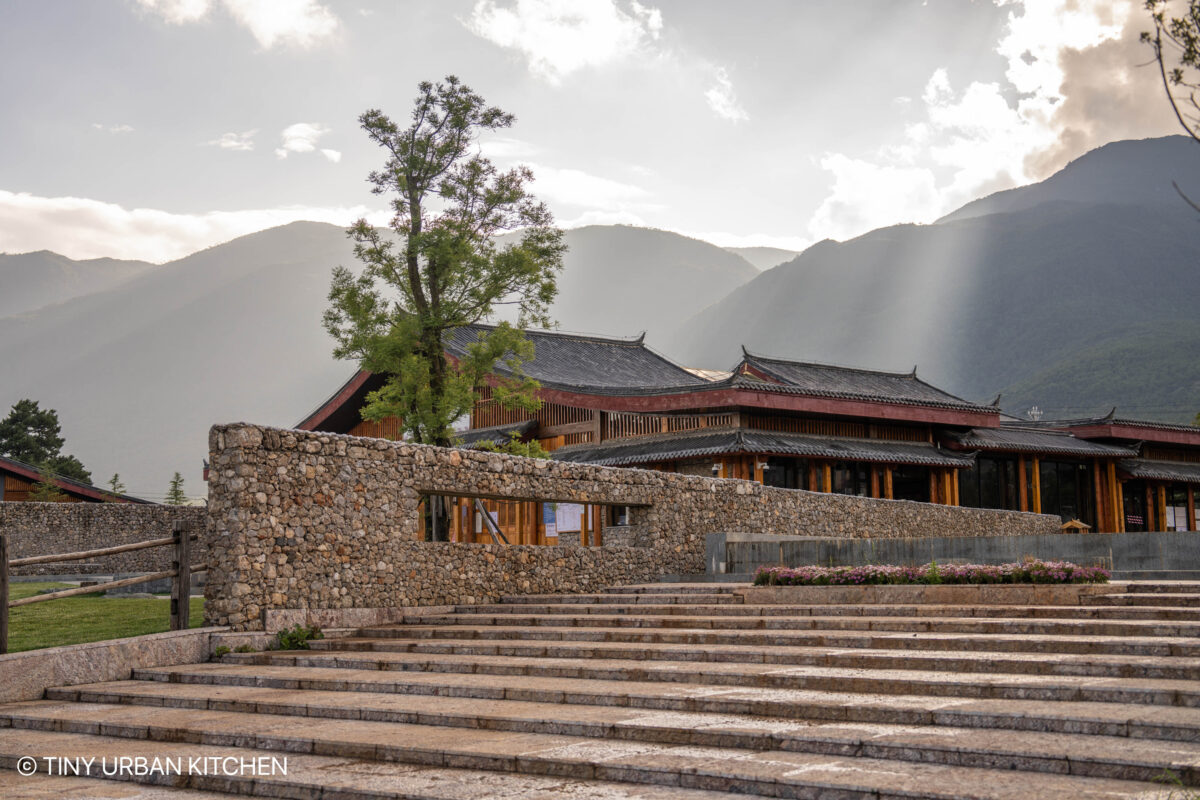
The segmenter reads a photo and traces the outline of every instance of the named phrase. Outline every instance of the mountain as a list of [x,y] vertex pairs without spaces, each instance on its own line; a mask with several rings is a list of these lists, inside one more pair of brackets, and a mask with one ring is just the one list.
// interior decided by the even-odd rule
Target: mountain
[[798,255],[797,251],[788,250],[771,247],[727,247],[723,249],[741,256],[760,271],[769,269],[791,260]]
[[686,322],[662,347],[686,363],[726,368],[737,360],[740,344],[769,355],[905,371],[917,363],[920,376],[969,399],[989,401],[1002,391],[1004,408],[1017,413],[1036,403],[1049,416],[1118,405],[1122,415],[1188,421],[1200,408],[1200,359],[1195,359],[1200,286],[1200,219],[1171,189],[1171,180],[1200,195],[1200,149],[1183,137],[1108,145],[1083,156],[1046,181],[976,201],[930,226],[904,225],[880,229],[844,243],[822,241],[789,262],[764,273]]
[[[0,414],[25,396],[58,411],[66,440],[65,450],[78,456],[100,482],[117,470],[134,496],[161,497],[174,470],[182,471],[189,494],[202,494],[201,463],[207,452],[207,430],[214,422],[247,420],[290,427],[353,375],[355,365],[331,359],[331,341],[321,325],[333,266],[356,264],[344,229],[323,223],[299,222],[245,236],[137,274],[122,283],[20,316],[0,318]],[[758,272],[746,261],[717,247],[670,233],[618,226],[582,228],[565,234],[570,247],[554,312],[565,329],[629,335],[646,328],[663,332]]]
[[62,302],[83,295],[109,288],[155,266],[147,262],[119,260],[104,258],[84,260],[74,260],[48,250],[18,254],[0,254],[0,284],[3,288],[0,298],[0,317],[31,311],[49,304]]
[[705,242],[666,231],[620,225],[582,227],[564,232],[568,248],[559,282],[559,294],[551,312],[564,330],[615,335],[634,335],[645,330],[651,343],[662,339],[692,314],[724,297],[733,289],[759,274],[757,269],[740,256]]

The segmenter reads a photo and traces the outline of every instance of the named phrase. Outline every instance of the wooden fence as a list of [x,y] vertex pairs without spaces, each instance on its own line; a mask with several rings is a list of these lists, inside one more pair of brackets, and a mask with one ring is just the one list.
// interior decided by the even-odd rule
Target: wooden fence
[[[166,578],[173,579],[169,613],[171,630],[183,630],[189,627],[191,583],[191,574],[206,571],[206,564],[190,564],[191,542],[198,537],[189,532],[185,523],[177,520],[173,523],[171,536],[140,542],[80,552],[27,557],[13,560],[8,559],[8,536],[0,533],[0,654],[8,653],[9,609],[63,598],[145,583]],[[171,569],[139,576],[10,600],[9,568],[42,564],[75,561],[156,547],[174,547],[174,557]]]

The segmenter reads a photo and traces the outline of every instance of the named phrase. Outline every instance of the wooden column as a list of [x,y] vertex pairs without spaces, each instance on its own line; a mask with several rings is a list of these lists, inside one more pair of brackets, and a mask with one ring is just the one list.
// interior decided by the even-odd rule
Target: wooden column
[[184,521],[176,520],[171,527],[174,540],[174,561],[172,567],[176,574],[172,582],[172,597],[170,603],[170,622],[171,630],[187,630],[190,622],[190,606],[191,584],[190,531]]
[[1159,526],[1161,530],[1166,530],[1166,485],[1159,485],[1157,491],[1157,512],[1159,520]]
[[1106,500],[1102,486],[1104,482],[1101,477],[1101,471],[1104,467],[1098,458],[1093,464],[1094,487],[1096,507],[1096,523],[1095,528],[1096,532],[1114,532],[1108,527],[1111,516],[1107,508],[1109,504]]
[[1025,512],[1029,510],[1026,465],[1025,458],[1022,456],[1018,458],[1018,486],[1019,510]]
[[1112,499],[1112,505],[1114,512],[1114,531],[1120,533],[1125,532],[1125,515],[1123,507],[1123,496],[1120,483],[1117,478],[1116,463],[1110,462],[1108,466],[1108,472],[1110,484],[1110,491]]
[[893,488],[893,471],[890,466],[885,468],[884,477],[884,497],[887,499],[894,499]]
[[960,478],[960,471],[957,469],[952,469],[952,488],[953,506],[960,506],[959,484]]
[[603,508],[599,505],[592,505],[592,511],[593,515],[592,536],[594,546],[603,546]]
[[823,491],[827,493],[832,492],[832,468],[830,463],[826,462],[823,466],[823,483],[824,481]]
[[817,466],[810,462],[807,466],[808,487],[809,491],[815,492],[818,491],[817,482]]
[[939,483],[936,470],[930,467],[929,472],[929,480],[930,502],[935,504],[940,503],[939,496],[938,485]]
[[580,517],[580,546],[590,546],[588,526],[588,506],[585,504],[582,509]]
[[9,612],[8,608],[9,596],[9,569],[8,564],[9,558],[7,534],[0,533],[0,655],[7,654],[8,647]]
[[1040,486],[1040,460],[1035,456],[1032,461],[1032,508],[1032,512],[1041,514],[1042,509],[1041,505]]
[[514,511],[515,516],[514,525],[514,530],[515,536],[511,537],[515,540],[513,544],[526,544],[526,532],[523,524],[524,520],[523,510],[525,503],[521,501],[516,501]]
[[[1196,505],[1195,492],[1193,488],[1188,485],[1188,530],[1196,530]],[[0,566],[0,570],[4,570],[4,567]]]
[[763,475],[762,462],[759,458],[755,457],[753,461],[753,480],[761,484],[763,483]]
[[1145,511],[1145,520],[1144,522],[1146,531],[1154,531],[1158,529],[1154,527],[1155,507],[1153,488],[1147,484],[1145,490],[1145,499],[1144,503]]
[[879,468],[873,465],[870,469],[870,495],[872,498],[876,498],[880,497],[880,483]]

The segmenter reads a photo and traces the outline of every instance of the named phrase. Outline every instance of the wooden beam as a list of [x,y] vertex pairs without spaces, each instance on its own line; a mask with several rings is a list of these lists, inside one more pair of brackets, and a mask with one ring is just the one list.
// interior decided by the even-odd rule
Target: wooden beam
[[175,553],[173,567],[175,574],[172,585],[172,597],[170,603],[170,618],[171,630],[188,630],[190,619],[190,606],[191,584],[190,534],[185,523],[177,519],[172,525]]
[[1029,511],[1026,463],[1024,456],[1018,457],[1018,486],[1019,510],[1025,512]]
[[1042,509],[1040,487],[1040,462],[1039,458],[1035,456],[1032,461],[1032,469],[1033,473],[1032,478],[1032,509],[1034,513],[1042,514]]
[[595,432],[595,425],[594,421],[579,422],[559,425],[538,427],[538,438],[548,438],[580,433]]
[[585,547],[590,545],[588,531],[588,506],[584,504],[581,511],[580,520],[580,545]]

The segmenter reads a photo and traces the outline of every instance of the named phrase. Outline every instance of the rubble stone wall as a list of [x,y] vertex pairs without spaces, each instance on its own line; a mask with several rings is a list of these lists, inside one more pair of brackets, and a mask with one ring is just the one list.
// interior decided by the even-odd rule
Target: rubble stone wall
[[[64,503],[0,502],[0,532],[8,535],[10,559],[93,550],[171,536],[174,520],[184,520],[194,532],[204,533],[206,510],[202,507],[117,503]],[[12,568],[15,575],[147,573],[172,569],[173,547],[159,547],[84,560]],[[202,541],[192,543],[192,562],[203,563],[207,555]]]
[[[1057,517],[841,496],[771,488],[753,483],[633,469],[619,469],[330,434],[275,429],[239,423],[211,429],[206,624],[230,625],[239,630],[261,630],[265,612],[286,609],[388,608],[492,601],[503,594],[586,591],[608,585],[645,581],[660,575],[703,572],[706,533],[733,530],[835,537],[973,536],[1049,533],[1057,529]],[[464,496],[629,505],[638,546],[546,547],[417,542],[419,495],[430,492]]]

